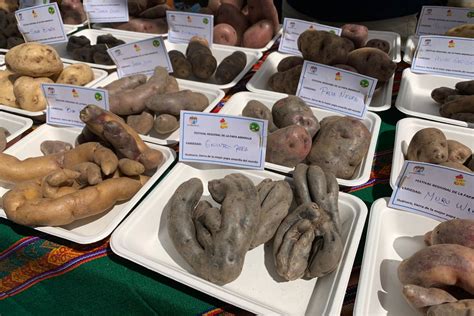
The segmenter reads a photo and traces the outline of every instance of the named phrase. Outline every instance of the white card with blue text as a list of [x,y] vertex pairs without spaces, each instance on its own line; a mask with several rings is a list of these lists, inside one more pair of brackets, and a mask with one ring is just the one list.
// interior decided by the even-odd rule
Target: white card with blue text
[[300,77],[296,95],[303,99],[308,105],[355,117],[361,119],[365,117],[367,111],[367,107],[370,103],[377,83],[377,79],[338,68],[308,61],[304,61],[302,72]]
[[207,163],[252,169],[264,169],[266,149],[268,121],[259,119],[237,116],[223,115],[189,111],[181,111],[180,120],[180,128],[179,161]]
[[443,35],[451,28],[464,24],[470,24],[474,23],[474,8],[453,7],[441,6],[423,6],[418,21],[416,32],[417,35]]
[[428,73],[440,75],[467,78],[474,78],[474,39],[442,36],[420,36],[418,44],[411,67],[412,72],[417,73]]
[[117,71],[119,78],[123,77],[138,74],[152,75],[156,67],[160,66],[166,68],[169,73],[173,71],[171,63],[162,37],[159,36],[131,43],[121,45],[108,49],[108,52],[114,62],[117,66]]
[[107,90],[90,88],[79,86],[60,84],[42,84],[41,87],[47,102],[47,111],[46,120],[48,124],[78,127],[82,127],[85,125],[80,119],[80,111],[86,106],[91,104],[96,105],[106,110],[109,110],[109,100]]
[[44,4],[48,4],[51,2],[48,0],[20,0],[19,3],[19,8],[21,9]]
[[126,0],[84,0],[84,9],[87,13],[89,22],[94,23],[124,22],[129,22],[128,1]]
[[57,3],[51,3],[22,9],[15,11],[15,15],[18,25],[18,29],[22,34],[26,42],[40,42],[44,44],[50,44],[66,42],[68,40]]
[[443,221],[455,218],[468,219],[474,219],[474,173],[422,162],[405,161],[400,175],[397,180],[396,187],[392,194],[389,203],[389,207],[419,214]]
[[213,15],[174,11],[166,11],[168,27],[168,38],[171,43],[188,43],[193,36],[198,36],[206,39],[211,47],[212,46],[213,38],[214,19]]
[[294,55],[302,55],[298,48],[297,41],[300,34],[307,30],[311,30],[326,31],[330,32],[339,36],[343,29],[334,27],[307,21],[289,18],[285,18],[283,24],[283,32],[278,50],[283,53],[286,53]]

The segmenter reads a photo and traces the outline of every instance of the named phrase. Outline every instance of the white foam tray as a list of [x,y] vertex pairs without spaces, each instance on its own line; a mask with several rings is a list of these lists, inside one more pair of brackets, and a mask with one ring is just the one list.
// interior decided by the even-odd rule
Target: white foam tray
[[415,118],[406,118],[397,122],[391,171],[390,178],[390,185],[394,190],[397,179],[400,174],[406,155],[409,144],[415,133],[424,128],[438,128],[444,133],[447,139],[456,140],[470,148],[474,153],[474,132],[470,129],[421,119]]
[[404,62],[411,65],[418,43],[419,37],[416,35],[412,35],[407,38],[407,41],[405,45],[405,49],[403,59]]
[[[367,154],[356,171],[352,179],[337,179],[340,185],[351,187],[363,184],[369,181],[378,136],[381,122],[380,118],[376,113],[367,112],[366,118],[362,122],[372,134],[372,138],[370,144]],[[233,95],[218,113],[241,116],[242,111],[246,105],[251,100],[256,100],[261,102],[271,109],[274,103],[287,96],[269,95],[260,94],[249,92],[241,92]],[[293,168],[292,168],[267,162],[265,164],[265,168],[287,174],[292,173]],[[326,117],[335,115],[340,116],[344,116],[342,115],[322,109],[311,107],[314,114],[319,121]]]
[[32,126],[33,122],[31,119],[19,116],[4,112],[0,111],[0,127],[4,128],[11,134],[6,138],[8,143],[9,142],[26,131]]
[[402,59],[401,58],[401,38],[399,34],[394,32],[381,31],[369,30],[368,33],[368,40],[373,39],[379,39],[386,40],[390,45],[390,49],[389,54],[392,58],[392,59],[395,63],[399,63]]
[[[101,30],[91,29],[84,29],[73,35],[76,36],[85,36],[91,41],[91,45],[95,45],[97,41],[97,37],[101,35],[105,35],[110,34],[116,38],[122,40],[126,43],[130,43],[151,37],[146,35],[141,35],[141,33],[134,34],[133,36],[125,34]],[[80,61],[73,59],[71,55],[67,51],[67,42],[52,45],[56,50],[64,62],[73,63],[84,63]],[[116,65],[107,65],[92,63],[85,63],[94,68],[104,69],[109,70],[116,69]]]
[[[277,92],[271,90],[268,84],[270,77],[277,72],[277,66],[281,60],[289,56],[289,55],[278,52],[274,52],[269,55],[256,73],[252,77],[246,85],[247,89],[253,92],[270,95],[277,95],[281,98],[287,96],[286,94]],[[369,106],[367,110],[376,112],[390,109],[392,101],[392,93],[394,78],[394,74],[389,81],[382,87],[376,90]]]
[[[202,85],[196,82],[189,81],[185,80],[177,79],[181,91],[187,89],[195,92],[199,92],[205,94],[209,101],[209,106],[202,111],[205,113],[210,113],[212,110],[220,101],[225,95],[224,91],[216,88]],[[170,134],[166,135],[160,135],[152,130],[149,135],[140,135],[142,139],[148,142],[164,145],[168,145],[173,144],[179,142],[179,129]],[[103,87],[109,84],[118,79],[117,72],[114,72],[94,87]]]
[[5,55],[0,55],[0,65],[4,65],[5,63]]
[[265,178],[281,180],[283,176],[266,171],[256,171],[240,170],[212,165],[178,163],[163,180],[119,227],[113,234],[111,240],[112,250],[119,255],[145,267],[212,296],[255,313],[265,315],[285,314],[290,315],[339,315],[341,310],[354,259],[367,213],[366,205],[355,196],[340,193],[339,203],[344,249],[342,259],[337,269],[331,274],[319,279],[282,282],[277,278],[273,263],[271,245],[262,245],[248,252],[242,272],[236,280],[223,286],[219,286],[204,280],[197,276],[175,249],[169,237],[167,229],[167,209],[165,205],[178,186],[192,177],[197,177],[204,182],[204,197],[210,198],[206,183],[213,179],[221,178],[228,174],[238,172],[247,176],[256,184]]
[[436,103],[431,97],[432,90],[439,87],[448,87],[453,88],[457,82],[468,80],[467,79],[439,76],[428,74],[416,74],[410,71],[412,70],[408,68],[403,71],[399,92],[395,104],[396,108],[402,112],[408,115],[460,126],[474,128],[474,124],[470,124],[466,122],[449,118],[442,117],[439,113],[440,104]]
[[107,23],[95,23],[90,26],[94,29],[102,30],[113,34],[117,34],[122,33],[123,35],[130,36],[147,36],[148,38],[153,37],[160,36],[164,38],[168,38],[168,33],[159,34],[153,33],[148,33],[131,31],[123,30],[118,29],[107,26]]
[[402,260],[408,258],[418,251],[426,247],[424,243],[424,234],[440,223],[433,219],[416,214],[392,209],[387,206],[389,198],[382,198],[377,200],[372,204],[364,253],[353,314],[359,316],[375,315],[379,316],[390,315],[416,316],[421,315],[409,306],[402,294],[402,285],[397,276],[398,267]]
[[[23,109],[11,107],[3,104],[0,104],[0,110],[3,110],[9,112],[15,113],[26,116],[31,117],[38,117],[43,116],[46,112],[46,110],[40,111],[28,111]],[[94,74],[94,80],[85,85],[85,87],[91,87],[95,86],[100,82],[107,77],[108,73],[104,70],[100,69],[92,68],[92,70]],[[1,65],[0,70],[5,70],[7,66],[2,66]],[[65,62],[63,66],[66,66],[70,64]]]
[[[162,152],[165,158],[164,162],[143,187],[129,201],[115,205],[110,211],[87,218],[76,221],[68,225],[56,227],[34,227],[38,230],[48,234],[82,244],[89,244],[100,240],[108,236],[127,215],[174,161],[176,156],[174,151],[169,148],[152,144],[147,144],[152,148],[156,149]],[[44,124],[26,136],[3,152],[24,160],[29,157],[42,156],[40,149],[40,144],[46,140],[60,140],[74,144],[76,137],[80,134],[81,130],[76,128],[56,127]],[[0,197],[6,193],[7,189],[0,185]],[[7,218],[3,208],[0,208],[0,217]]]

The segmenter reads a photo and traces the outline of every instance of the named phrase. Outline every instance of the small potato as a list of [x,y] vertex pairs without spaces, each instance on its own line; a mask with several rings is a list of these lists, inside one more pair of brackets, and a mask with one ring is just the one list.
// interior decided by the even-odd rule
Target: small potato
[[56,81],[56,83],[70,84],[73,85],[83,86],[94,80],[94,74],[90,66],[83,64],[73,64],[64,68]]
[[448,148],[448,161],[457,162],[457,163],[464,164],[467,160],[472,154],[472,152],[470,148],[463,144],[457,141],[453,140],[447,140]]
[[390,50],[390,44],[388,41],[380,39],[371,39],[366,43],[365,47],[371,47],[379,49],[388,54],[389,54]]
[[302,57],[298,56],[290,56],[285,58],[280,61],[277,67],[277,71],[279,72],[283,72],[293,68],[296,66],[301,65],[304,63],[304,59]]
[[146,107],[151,110],[158,114],[170,114],[179,117],[181,110],[198,111],[203,111],[209,104],[209,100],[204,94],[187,90],[184,90],[173,93],[169,93],[161,95],[154,95],[147,99],[145,103]]
[[272,21],[268,20],[261,20],[247,29],[243,35],[242,46],[248,48],[262,48],[266,46],[272,39],[275,31],[272,25]]
[[237,46],[239,42],[238,41],[238,35],[236,31],[230,24],[225,23],[221,23],[214,26],[213,33],[213,43],[218,44],[234,46]]
[[19,76],[7,70],[0,70],[0,104],[8,106],[17,108],[18,106],[16,103],[16,98],[13,91],[14,82]]
[[238,8],[231,4],[224,3],[218,8],[217,15],[215,21],[215,25],[218,25],[222,23],[228,24],[232,26],[236,32],[237,36],[237,45],[240,45],[244,33],[249,27],[249,22],[245,16],[241,12]]
[[247,6],[248,18],[251,24],[256,24],[257,22],[265,19],[271,21],[273,28],[275,32],[279,29],[280,25],[278,16],[278,12],[275,6],[274,1],[270,0],[247,0]]
[[236,51],[225,58],[219,65],[216,70],[215,77],[217,84],[226,84],[232,82],[244,69],[247,63],[247,59],[246,54],[240,51]]
[[320,125],[318,119],[314,115],[310,107],[300,98],[296,96],[290,96],[277,101],[272,108],[272,115],[275,125],[279,128],[283,128],[292,125],[298,125],[304,127],[310,135],[312,139],[320,129]]
[[368,38],[368,29],[367,27],[363,25],[353,24],[346,24],[341,27],[342,31],[340,36],[351,40],[354,44],[356,49],[365,46],[366,43]]
[[40,150],[45,156],[57,153],[64,152],[71,150],[74,146],[69,143],[61,141],[59,141],[47,140],[42,142],[40,146]]
[[391,78],[395,71],[397,66],[395,62],[393,62],[389,55],[378,49],[370,47],[364,47],[351,51],[348,56],[347,64],[357,69],[359,73],[378,79],[378,81],[385,82]]
[[454,89],[447,87],[440,87],[433,90],[432,90],[431,94],[431,98],[436,102],[440,104],[446,103],[445,102],[447,97],[453,95],[458,95],[458,91],[455,89]]
[[250,117],[254,118],[263,119],[268,121],[268,132],[273,132],[277,130],[278,128],[274,124],[271,110],[264,104],[256,100],[250,100],[247,104],[242,111],[242,115],[246,117]]
[[68,53],[71,53],[76,49],[84,47],[87,47],[91,45],[91,44],[90,40],[85,36],[83,35],[81,36],[70,36],[67,44],[66,49]]
[[183,79],[187,79],[191,77],[192,73],[192,66],[190,62],[188,61],[183,53],[177,50],[173,50],[168,52],[169,57],[172,65],[173,71],[173,76],[177,78]]
[[286,71],[282,72],[278,72],[272,75],[269,80],[268,85],[270,89],[276,92],[280,92],[293,95],[296,94],[297,89],[302,70],[302,64],[292,68]]
[[17,46],[8,51],[5,56],[5,61],[7,68],[20,75],[34,77],[50,77],[59,74],[63,69],[63,64],[56,50],[50,46],[34,42],[29,42]]
[[144,173],[145,169],[144,165],[137,161],[126,158],[123,158],[118,161],[118,166],[120,171],[127,176],[136,176]]
[[349,39],[341,37],[329,32],[324,31],[306,30],[299,37],[297,42],[299,51],[302,53],[304,59],[311,61],[328,65],[339,64],[346,64],[348,59],[348,55],[354,48],[354,43]]
[[289,167],[293,167],[305,159],[311,149],[312,142],[311,137],[305,128],[297,125],[291,125],[277,130],[269,135],[267,139],[266,161],[277,164]]
[[165,135],[170,133],[178,129],[179,127],[179,122],[176,118],[175,116],[167,114],[162,114],[158,116],[157,116],[154,122],[154,123],[153,127],[156,132],[161,135]]
[[129,126],[133,128],[136,132],[143,135],[147,135],[151,130],[153,127],[154,120],[154,116],[146,111],[145,111],[140,114],[136,115],[130,115],[128,116],[126,121]]
[[470,95],[474,95],[474,80],[468,80],[470,81],[466,81],[458,82],[455,86],[455,88],[461,93],[459,94]]
[[474,24],[465,24],[449,29],[445,34],[445,35],[458,37],[473,38],[474,38]]
[[448,146],[446,138],[443,132],[436,128],[425,128],[420,130],[414,135],[409,144],[407,152],[407,158],[408,160],[432,163],[440,163],[448,161]]
[[41,88],[41,83],[54,83],[51,79],[47,78],[33,78],[25,76],[22,76],[15,81],[13,89],[16,99],[17,104],[24,110],[36,112],[37,111],[41,111],[45,109],[47,103]]

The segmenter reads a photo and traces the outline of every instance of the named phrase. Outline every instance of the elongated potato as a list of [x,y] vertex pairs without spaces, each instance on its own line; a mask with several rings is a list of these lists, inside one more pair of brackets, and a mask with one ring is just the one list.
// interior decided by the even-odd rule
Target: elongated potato
[[216,60],[208,46],[206,46],[199,38],[195,38],[190,41],[186,50],[186,57],[192,65],[192,70],[195,77],[202,80],[206,80],[210,78],[214,73],[217,67],[217,60]]
[[454,219],[443,222],[439,224],[431,231],[425,234],[425,241],[427,245],[444,244],[456,244],[468,247],[474,249],[474,220],[466,219]]
[[170,114],[179,117],[181,109],[182,110],[199,111],[203,111],[209,104],[208,98],[204,94],[187,90],[184,90],[173,93],[167,93],[169,94],[151,96],[145,103],[147,108],[159,114]]
[[173,70],[173,74],[176,78],[187,79],[192,76],[192,66],[190,62],[186,59],[185,55],[181,52],[176,50],[173,50],[168,52],[169,57],[172,65]]
[[217,84],[226,84],[230,82],[235,78],[242,72],[245,67],[247,63],[247,59],[245,53],[240,51],[236,51],[222,60],[222,61],[219,65],[216,70],[215,77]]
[[347,64],[357,69],[359,73],[378,79],[378,81],[382,82],[386,82],[391,78],[394,73],[396,69],[396,63],[392,61],[391,57],[386,53],[376,48],[370,47],[364,47],[352,51],[348,54],[347,59]]

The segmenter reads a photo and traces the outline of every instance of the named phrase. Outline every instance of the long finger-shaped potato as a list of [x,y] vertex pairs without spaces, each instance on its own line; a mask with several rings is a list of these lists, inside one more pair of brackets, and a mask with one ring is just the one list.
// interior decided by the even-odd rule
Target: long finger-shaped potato
[[133,75],[121,78],[112,82],[104,87],[104,89],[108,90],[110,96],[111,93],[112,94],[120,92],[124,90],[133,89],[141,85],[146,83],[147,79],[146,75],[142,74],[136,74],[138,75]]
[[444,244],[456,244],[468,247],[474,249],[474,220],[466,219],[454,219],[447,221],[443,222],[438,225],[431,231],[425,234],[425,241],[427,245]]
[[474,299],[467,299],[465,300],[460,300],[456,302],[449,303],[433,306],[429,308],[426,314],[428,316],[468,316],[472,315],[472,311],[474,310]]
[[441,106],[439,111],[441,116],[449,118],[458,113],[474,113],[474,95],[468,95],[445,103]]
[[447,292],[441,289],[435,288],[426,288],[411,284],[403,285],[403,295],[409,304],[415,309],[420,309],[432,306],[446,303],[455,302],[458,300]]
[[[200,201],[196,207],[193,213],[193,218],[196,231],[196,237],[201,246],[205,249],[211,249],[214,243],[213,239],[213,235],[210,228],[206,225],[206,219],[210,219],[205,217],[204,217],[212,207],[210,203],[206,201]],[[218,225],[216,225],[218,230],[220,227],[220,216]],[[205,215],[196,218],[195,215]]]
[[151,110],[158,114],[169,114],[178,117],[180,116],[180,111],[183,110],[197,111],[202,112],[209,104],[209,100],[204,94],[187,90],[183,90],[178,92],[173,93],[169,93],[162,95],[155,95],[146,100],[146,107]]
[[299,205],[312,202],[312,200],[309,189],[307,179],[308,165],[303,163],[299,163],[295,168],[293,173],[294,185],[295,189],[294,191],[297,204]]

